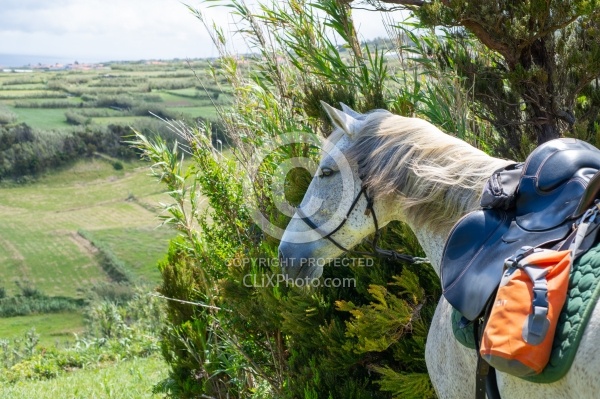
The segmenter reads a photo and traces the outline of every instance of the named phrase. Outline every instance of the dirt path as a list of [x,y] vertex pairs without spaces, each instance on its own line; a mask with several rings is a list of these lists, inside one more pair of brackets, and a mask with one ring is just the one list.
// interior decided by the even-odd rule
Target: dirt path
[[90,259],[94,259],[94,255],[98,253],[98,249],[94,246],[87,239],[82,236],[77,232],[73,232],[69,234],[69,237],[74,244],[80,249],[82,253],[86,254]]

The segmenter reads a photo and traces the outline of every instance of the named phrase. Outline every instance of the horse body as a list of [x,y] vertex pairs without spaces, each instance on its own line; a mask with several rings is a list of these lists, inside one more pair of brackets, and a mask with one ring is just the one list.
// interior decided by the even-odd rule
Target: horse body
[[[452,308],[445,298],[441,297],[431,323],[426,346],[426,361],[431,380],[440,398],[469,398],[474,396],[476,358],[475,351],[460,344],[454,337],[450,320]],[[597,376],[600,375],[600,363],[598,355],[598,343],[600,339],[600,307],[595,307],[592,316],[584,334],[574,361],[566,376],[557,382],[549,384],[535,384],[514,376],[498,372],[497,376],[499,391],[502,398],[513,398],[544,399],[549,397],[556,398],[593,398],[598,396],[600,381]],[[424,231],[415,226],[411,226],[418,238],[438,274],[441,255],[447,234]]]
[[[308,261],[315,258],[330,259],[342,255],[344,248],[352,248],[376,229],[369,215],[368,198],[374,198],[373,209],[381,227],[393,220],[405,221],[415,233],[439,277],[443,248],[451,228],[460,217],[477,208],[483,185],[490,173],[510,162],[489,156],[462,141],[447,135],[423,120],[396,116],[386,112],[377,112],[361,115],[345,107],[343,112],[324,104],[336,128],[327,142],[319,168],[300,206],[303,215],[295,215],[287,228],[280,245],[280,256],[284,262],[284,273],[293,278],[316,278],[322,274],[322,263]],[[431,324],[426,347],[426,362],[432,382],[440,398],[466,398],[475,396],[476,353],[456,342],[452,333],[449,303],[443,297],[439,302]],[[563,379],[551,384],[536,384],[498,372],[498,385],[502,398],[595,398],[600,390],[600,357],[596,355],[600,334],[600,307],[595,307],[570,371]],[[317,235],[306,223],[308,217],[320,230]],[[333,236],[338,246],[324,235],[336,229]],[[360,197],[362,187],[367,187],[370,196]],[[357,205],[346,215],[354,199]]]

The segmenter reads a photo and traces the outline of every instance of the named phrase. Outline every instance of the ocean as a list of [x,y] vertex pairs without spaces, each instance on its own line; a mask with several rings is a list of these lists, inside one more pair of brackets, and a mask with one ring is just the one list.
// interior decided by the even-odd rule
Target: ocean
[[79,59],[75,57],[32,55],[2,54],[0,52],[0,68],[13,68],[33,66],[40,64],[45,65],[64,64],[73,63],[77,61],[80,63],[89,63],[100,62],[100,60],[96,60],[85,58]]

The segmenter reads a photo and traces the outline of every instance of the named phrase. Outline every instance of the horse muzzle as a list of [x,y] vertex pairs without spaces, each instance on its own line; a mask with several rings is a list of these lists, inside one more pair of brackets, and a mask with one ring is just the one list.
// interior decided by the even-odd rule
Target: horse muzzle
[[316,279],[320,277],[323,271],[323,265],[318,258],[312,257],[313,249],[310,244],[297,244],[284,241],[281,241],[278,251],[279,263],[282,269],[282,273],[286,279]]

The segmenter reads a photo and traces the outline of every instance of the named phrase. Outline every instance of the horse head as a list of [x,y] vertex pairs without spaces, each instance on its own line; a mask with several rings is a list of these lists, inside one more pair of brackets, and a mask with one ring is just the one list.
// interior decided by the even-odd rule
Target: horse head
[[415,233],[437,272],[445,240],[451,227],[460,217],[479,206],[479,198],[483,185],[492,172],[501,167],[507,165],[508,161],[491,157],[461,140],[444,133],[423,119],[398,116],[383,110],[377,110],[364,114],[357,113],[345,105],[339,110],[322,103],[335,128],[324,144],[319,167],[300,205],[281,238],[279,254],[284,274],[289,278],[319,278],[325,264],[357,245],[366,237],[393,220],[405,221]]
[[323,144],[321,158],[316,172],[298,209],[286,228],[279,247],[279,255],[284,274],[289,278],[311,279],[320,277],[325,264],[358,244],[367,236],[386,224],[394,218],[394,212],[385,202],[375,201],[369,189],[361,178],[356,154],[352,153],[356,146],[357,141],[366,126],[373,123],[373,115],[384,111],[376,111],[369,114],[361,114],[342,104],[343,111],[322,103],[334,127],[333,131]]

